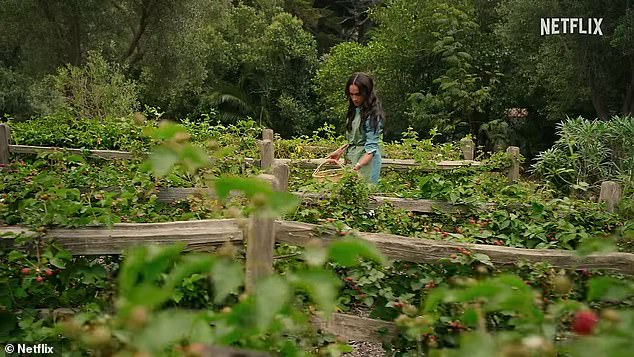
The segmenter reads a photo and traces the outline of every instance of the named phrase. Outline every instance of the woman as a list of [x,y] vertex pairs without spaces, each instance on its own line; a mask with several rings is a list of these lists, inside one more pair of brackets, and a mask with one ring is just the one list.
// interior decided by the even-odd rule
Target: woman
[[348,143],[343,145],[328,156],[330,161],[339,159],[345,152],[346,163],[353,165],[353,169],[358,172],[370,183],[377,184],[381,165],[381,153],[379,145],[385,121],[385,116],[380,103],[375,94],[373,80],[370,76],[364,73],[356,73],[349,78],[346,84],[345,91],[349,103],[346,126],[346,136]]

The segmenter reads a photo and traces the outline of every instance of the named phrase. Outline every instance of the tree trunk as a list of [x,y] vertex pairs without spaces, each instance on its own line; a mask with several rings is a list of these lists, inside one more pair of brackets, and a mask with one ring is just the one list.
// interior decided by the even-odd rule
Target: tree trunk
[[631,78],[626,88],[626,94],[623,103],[621,113],[626,116],[634,114],[634,59],[631,66],[630,65]]
[[72,65],[77,66],[81,64],[82,57],[81,44],[81,23],[80,17],[81,17],[79,5],[75,4],[71,7],[73,7],[73,12],[71,15],[71,25],[69,29],[70,47],[70,60]]
[[[150,9],[152,1],[142,1],[141,6],[141,15],[138,26],[135,30],[127,50],[123,57],[123,61],[130,61],[130,60],[135,52],[139,53],[141,52],[139,48],[140,42],[147,28],[149,22],[148,20]],[[137,61],[140,58],[136,58]]]
[[601,96],[601,91],[594,81],[593,74],[589,73],[588,79],[589,83],[591,100],[596,113],[599,119],[604,120],[609,120],[609,113],[604,99],[602,95]]

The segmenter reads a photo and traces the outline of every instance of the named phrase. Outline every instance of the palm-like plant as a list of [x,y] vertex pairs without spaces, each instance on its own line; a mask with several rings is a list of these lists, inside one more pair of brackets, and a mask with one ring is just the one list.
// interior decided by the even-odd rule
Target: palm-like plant
[[553,147],[539,154],[532,166],[533,173],[545,179],[564,192],[568,192],[581,187],[598,187],[601,181],[610,179],[620,181],[625,184],[632,181],[632,174],[634,170],[634,118],[626,116],[624,117],[614,117],[611,121],[587,120],[580,117],[575,119],[568,119],[558,125],[558,132],[559,138]]

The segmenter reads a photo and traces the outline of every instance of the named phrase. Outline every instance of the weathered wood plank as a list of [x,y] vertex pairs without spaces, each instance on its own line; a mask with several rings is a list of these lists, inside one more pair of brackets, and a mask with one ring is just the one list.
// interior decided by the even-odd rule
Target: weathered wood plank
[[216,199],[217,197],[213,188],[181,188],[167,187],[163,187],[159,189],[157,197],[157,201],[167,203],[171,203],[187,199],[189,197],[206,197]]
[[271,355],[265,352],[232,348],[228,347],[220,346],[209,346],[207,345],[201,348],[196,348],[193,350],[190,349],[190,354],[193,355],[203,357],[270,357]]
[[257,282],[273,273],[273,261],[275,245],[275,231],[276,225],[274,219],[269,217],[256,217],[251,218],[246,249],[246,261],[245,288],[247,292],[253,292]]
[[274,153],[274,143],[270,140],[263,140],[259,142],[260,154],[260,168],[264,169],[268,169],[272,167],[275,162]]
[[474,160],[475,156],[475,143],[470,139],[466,140],[461,140],[460,143],[461,151],[463,152],[463,156],[465,160]]
[[[187,249],[204,251],[227,242],[238,244],[242,241],[243,235],[234,219],[225,220],[212,220],[143,224],[116,224],[111,228],[54,229],[47,232],[47,237],[56,239],[74,254],[118,254],[125,248],[131,245],[145,243],[167,244],[181,241],[187,243]],[[436,263],[456,252],[458,248],[466,248],[474,252],[488,255],[494,264],[502,266],[513,265],[520,261],[549,263],[555,267],[569,269],[602,269],[633,276],[634,272],[634,254],[616,252],[579,257],[572,251],[548,249],[525,249],[479,244],[467,244],[425,239],[403,237],[389,234],[359,233],[361,238],[375,244],[390,259],[423,263]],[[287,221],[276,221],[276,241],[299,246],[303,246],[316,237],[326,243],[336,239],[334,233],[318,233],[317,225]],[[0,227],[0,235],[7,232],[28,232],[26,228],[14,227]]]
[[511,154],[511,166],[508,170],[507,177],[510,182],[517,181],[520,177],[520,164],[519,159],[520,151],[519,147],[511,146],[506,149],[507,153]]
[[[260,212],[256,212],[256,214],[251,218],[247,236],[246,259],[245,288],[247,292],[253,292],[258,281],[274,273],[273,267],[275,244],[275,235],[276,223],[274,218]],[[279,187],[277,180],[273,175],[261,174],[258,177],[271,183],[275,190]]]
[[[186,243],[186,251],[209,251],[226,243],[241,244],[243,240],[243,233],[234,219],[224,219],[222,220],[209,220],[159,223],[127,223],[115,224],[111,228],[99,227],[91,227],[71,229],[59,228],[49,230],[45,236],[49,239],[53,239],[74,255],[96,255],[119,254],[129,247],[140,244],[173,244],[179,242]],[[0,227],[0,235],[10,232],[14,233],[35,234],[25,228],[15,227]]]
[[278,190],[283,192],[288,191],[288,183],[290,175],[290,167],[286,164],[282,164],[276,163],[273,167],[273,174],[276,178],[278,182]]
[[270,140],[272,143],[274,140],[274,131],[271,129],[263,129],[262,134],[262,140]]
[[[510,266],[522,261],[533,263],[545,262],[555,267],[567,269],[601,269],[634,276],[634,254],[616,252],[603,254],[594,254],[583,257],[577,256],[574,251],[570,251],[550,249],[527,249],[478,244],[467,244],[425,239],[404,237],[388,234],[366,233],[358,233],[361,238],[374,244],[384,254],[390,259],[420,263],[437,263],[442,260],[457,252],[459,248],[466,248],[475,253],[487,254],[495,265],[504,266]],[[317,226],[311,224],[286,221],[280,221],[276,233],[276,241],[289,244],[303,246],[317,237],[326,243],[334,239],[334,235],[321,235],[316,231]]]
[[[10,153],[21,154],[51,153],[63,151],[81,155],[87,153],[91,156],[106,159],[131,159],[136,157],[136,154],[131,152],[110,150],[94,150],[67,148],[48,147],[24,145],[8,145]],[[470,160],[442,161],[436,162],[436,167],[422,168],[421,164],[412,159],[382,159],[382,167],[397,170],[407,170],[411,168],[418,168],[429,171],[446,170],[450,170],[462,167],[475,166],[481,165],[481,162]],[[284,159],[273,159],[273,164],[287,164],[290,166],[311,169],[315,168],[326,159],[302,159],[298,160]],[[272,143],[268,144],[263,140],[263,149],[266,153],[265,159],[265,168],[269,167],[270,153],[273,150]],[[245,158],[246,165],[260,165],[260,161],[252,158]],[[324,168],[335,168],[339,166],[326,164]]]
[[[450,160],[436,162],[436,167],[429,167],[427,168],[421,167],[421,164],[412,159],[382,159],[382,168],[387,168],[395,170],[407,170],[413,168],[417,168],[430,171],[445,170],[450,170],[462,167],[475,166],[481,165],[479,161],[466,160],[448,161]],[[320,165],[326,159],[301,159],[297,160],[285,159],[276,159],[275,162],[285,163],[291,166],[308,169],[313,169]],[[334,164],[324,164],[323,168],[337,168],[338,166]]]
[[398,329],[394,323],[385,321],[338,313],[333,313],[328,319],[313,317],[311,321],[314,327],[321,331],[329,333],[348,340],[368,342],[377,342],[385,339],[389,340],[398,334]]
[[[452,204],[448,202],[435,200],[420,200],[381,196],[371,196],[368,208],[374,209],[385,203],[390,203],[396,208],[403,209],[408,211],[426,213],[432,213],[436,210],[440,210],[448,212],[461,210],[461,206]],[[184,200],[191,196],[198,197],[205,195],[211,198],[217,198],[212,188],[205,189],[203,188],[159,188],[157,201],[169,203]],[[294,192],[293,194],[300,198],[306,203],[314,203],[320,200],[327,198],[326,195],[318,193]],[[280,174],[277,181],[286,177]]]
[[622,197],[622,190],[620,186],[617,182],[611,181],[605,181],[601,183],[601,188],[599,198],[599,202],[606,202],[606,210],[609,212],[614,212],[616,208]]
[[91,156],[106,159],[131,159],[135,157],[135,154],[131,152],[108,150],[90,150],[66,148],[36,146],[24,145],[9,145],[9,152],[17,154],[28,154],[47,153],[51,153],[63,151],[81,155],[87,152]]
[[5,165],[9,163],[9,159],[10,143],[11,142],[10,135],[10,127],[6,124],[0,122],[0,164]]

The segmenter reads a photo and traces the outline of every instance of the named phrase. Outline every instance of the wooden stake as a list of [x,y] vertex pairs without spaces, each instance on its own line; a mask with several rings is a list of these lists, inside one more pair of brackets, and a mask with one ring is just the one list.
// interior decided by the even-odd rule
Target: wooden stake
[[461,143],[461,149],[463,153],[464,160],[474,160],[474,156],[475,146],[474,141],[470,139],[468,140],[462,140]]
[[274,140],[274,131],[271,129],[263,129],[262,136],[262,140],[269,140],[273,142]]
[[[275,218],[266,216],[261,213],[257,213],[251,218],[247,236],[246,259],[246,263],[245,286],[247,293],[253,292],[257,282],[273,273],[273,262],[275,238]],[[277,181],[275,176],[263,174],[258,177],[268,181],[272,184],[274,189],[278,189]]]
[[0,164],[8,165],[9,161],[9,156],[10,134],[10,129],[8,125],[3,123],[4,124],[0,124]]
[[519,159],[520,151],[519,147],[511,146],[506,149],[506,152],[511,154],[512,161],[511,166],[507,174],[508,180],[511,182],[517,181],[520,177],[520,166]]
[[606,202],[606,208],[608,212],[614,212],[617,206],[621,199],[622,190],[619,184],[615,182],[611,181],[604,181],[601,185],[601,189],[599,198],[599,202]]
[[261,161],[260,159],[260,168],[264,170],[269,169],[273,165],[274,159],[274,148],[272,140],[264,140],[260,142]]
[[288,164],[283,163],[281,164],[275,164],[273,167],[273,174],[277,180],[278,188],[279,191],[288,191],[288,184],[290,173],[290,169]]

